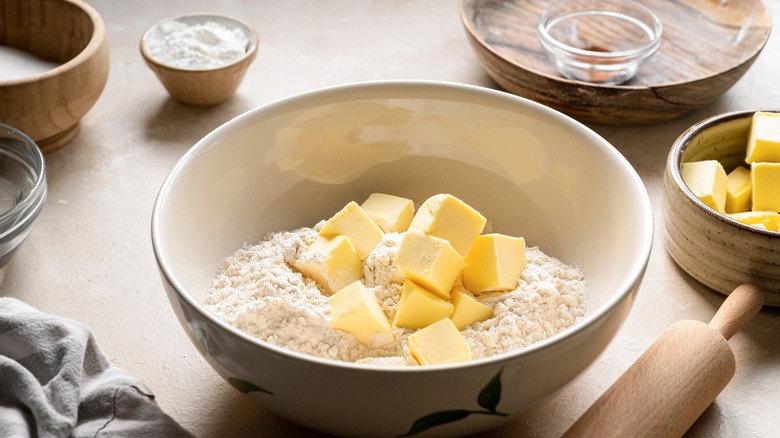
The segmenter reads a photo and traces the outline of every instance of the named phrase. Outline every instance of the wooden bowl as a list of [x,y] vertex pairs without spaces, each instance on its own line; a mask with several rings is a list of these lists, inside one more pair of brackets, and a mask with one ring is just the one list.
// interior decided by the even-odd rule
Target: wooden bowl
[[247,24],[237,19],[223,15],[213,14],[191,14],[171,18],[191,25],[211,21],[230,29],[237,28],[244,32],[250,42],[245,54],[241,59],[217,68],[201,69],[186,69],[167,65],[151,56],[147,47],[147,41],[158,28],[158,24],[149,29],[141,39],[140,50],[145,61],[158,78],[164,87],[175,100],[188,105],[205,107],[216,105],[225,101],[234,95],[244,76],[249,66],[256,57],[259,41],[256,31]]
[[18,49],[43,60],[59,64],[54,68],[37,75],[4,81],[0,81],[0,122],[17,128],[35,141],[43,152],[50,152],[68,143],[78,133],[80,120],[93,106],[103,91],[109,72],[109,48],[104,23],[101,17],[93,8],[79,0],[0,0],[0,45]]
[[619,85],[601,85],[566,79],[561,76],[537,40],[537,20],[550,0],[461,0],[459,4],[461,18],[470,42],[487,73],[505,90],[552,107],[582,121],[616,125],[648,123],[671,119],[708,104],[732,86],[750,67],[765,45],[771,31],[771,15],[761,0],[718,2],[706,0],[645,0],[641,2],[658,15],[664,27],[660,48],[642,67],[632,81]]
[[740,284],[748,282],[757,284],[767,292],[767,305],[780,306],[780,232],[762,229],[741,223],[712,209],[698,199],[682,180],[680,169],[683,162],[717,159],[728,173],[738,165],[744,165],[748,133],[755,110],[726,113],[704,120],[691,127],[676,140],[668,156],[663,185],[663,239],[667,251],[679,266],[695,279],[710,288],[727,295]]

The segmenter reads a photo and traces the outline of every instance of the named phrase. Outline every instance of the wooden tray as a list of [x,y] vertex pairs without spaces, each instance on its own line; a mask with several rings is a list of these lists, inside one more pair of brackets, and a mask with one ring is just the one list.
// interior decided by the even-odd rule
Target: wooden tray
[[581,121],[617,125],[648,123],[671,119],[708,104],[728,89],[747,71],[763,48],[771,32],[771,15],[761,0],[720,1],[712,0],[641,0],[643,4],[655,12],[663,23],[664,29],[660,48],[631,81],[621,85],[600,85],[566,79],[559,74],[537,40],[537,19],[550,0],[460,0],[460,15],[471,44],[488,74],[505,90],[552,107]]

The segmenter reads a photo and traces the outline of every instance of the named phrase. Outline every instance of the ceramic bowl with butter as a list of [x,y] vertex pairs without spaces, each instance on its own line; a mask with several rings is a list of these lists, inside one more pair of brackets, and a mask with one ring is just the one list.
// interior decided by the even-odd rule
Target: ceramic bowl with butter
[[[387,81],[344,85],[296,95],[246,112],[213,131],[192,147],[169,174],[156,199],[152,222],[153,247],[168,298],[183,328],[206,360],[224,379],[274,413],[315,430],[343,436],[450,436],[477,433],[500,425],[548,401],[587,368],[607,346],[629,312],[647,264],[652,240],[652,215],[647,193],[633,168],[609,143],[579,122],[541,105],[506,93],[468,85],[420,81]],[[581,267],[588,285],[586,314],[572,326],[522,350],[456,363],[406,367],[349,363],[300,354],[254,338],[219,319],[204,303],[218,264],[246,242],[256,242],[268,232],[310,226],[353,201],[361,201],[373,193],[391,193],[421,202],[438,193],[449,193],[469,203],[503,233],[518,236],[564,262]]]
[[249,25],[238,19],[220,14],[188,14],[161,20],[150,28],[143,36],[140,43],[140,50],[143,58],[173,99],[188,105],[206,107],[216,105],[227,100],[233,96],[241,83],[248,68],[254,60],[257,54],[259,38],[255,30]]
[[[747,110],[722,114],[701,121],[684,132],[674,143],[669,153],[664,175],[663,218],[665,247],[671,256],[682,269],[705,286],[727,295],[738,285],[747,282],[755,283],[767,291],[767,305],[780,306],[780,233],[771,223],[769,229],[739,219],[742,213],[734,215],[710,200],[698,187],[709,185],[691,180],[705,181],[709,172],[705,170],[684,181],[682,167],[697,163],[719,163],[725,174],[731,174],[738,166],[752,173],[753,166],[747,163],[747,147],[754,115],[758,110]],[[761,189],[772,197],[780,192],[780,184],[771,184]],[[770,205],[757,207],[759,211],[776,208]],[[752,205],[748,204],[743,210],[750,210],[747,214],[752,216]],[[760,110],[765,113],[776,114],[776,110]]]
[[109,45],[104,22],[98,12],[86,2],[75,0],[8,0],[0,4],[0,79],[0,122],[12,126],[28,135],[45,152],[50,152],[66,144],[78,134],[81,120],[98,100],[106,84],[109,71]]

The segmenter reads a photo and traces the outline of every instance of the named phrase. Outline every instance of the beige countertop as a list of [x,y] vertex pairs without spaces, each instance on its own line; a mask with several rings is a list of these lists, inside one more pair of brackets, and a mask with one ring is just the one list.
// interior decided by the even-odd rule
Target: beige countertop
[[[186,150],[212,129],[247,110],[296,93],[349,82],[388,79],[425,79],[459,82],[497,88],[478,63],[459,20],[456,1],[329,0],[227,1],[180,0],[158,1],[89,0],[106,21],[111,49],[111,68],[107,85],[99,101],[83,120],[80,134],[68,146],[47,155],[49,193],[45,208],[18,254],[3,270],[2,295],[19,298],[43,310],[78,320],[92,328],[102,349],[117,366],[142,379],[155,393],[163,409],[198,437],[277,436],[313,436],[317,434],[276,417],[225,384],[205,362],[180,328],[163,290],[152,251],[150,236],[150,218],[155,197],[163,179]],[[662,246],[661,195],[663,167],[671,144],[687,127],[708,116],[731,110],[780,107],[780,56],[780,34],[775,32],[752,69],[731,89],[711,105],[673,121],[646,126],[590,126],[623,153],[644,180],[654,209],[655,241],[646,275],[627,321],[597,362],[550,403],[498,430],[486,433],[485,437],[558,436],[672,323],[682,319],[709,320],[724,299],[679,270]],[[140,57],[138,43],[144,31],[160,19],[184,13],[207,11],[239,16],[258,29],[261,48],[235,98],[210,110],[191,108],[173,102]],[[696,437],[780,437],[780,310],[766,307],[746,329],[730,340],[738,361],[734,379],[687,434]],[[780,22],[780,1],[769,0],[775,23]]]

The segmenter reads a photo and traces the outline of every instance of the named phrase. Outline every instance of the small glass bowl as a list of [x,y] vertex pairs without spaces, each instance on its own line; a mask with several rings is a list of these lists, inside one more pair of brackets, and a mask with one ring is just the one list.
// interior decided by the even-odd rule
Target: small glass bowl
[[567,79],[609,85],[621,84],[633,78],[643,63],[656,52],[660,44],[663,27],[659,18],[649,8],[630,0],[560,0],[545,8],[538,21],[538,37],[543,48],[547,51],[560,73]]
[[44,206],[47,190],[45,163],[43,155],[36,143],[23,133],[15,128],[0,123],[0,268],[4,267],[11,259],[19,246],[30,232],[32,225]]

